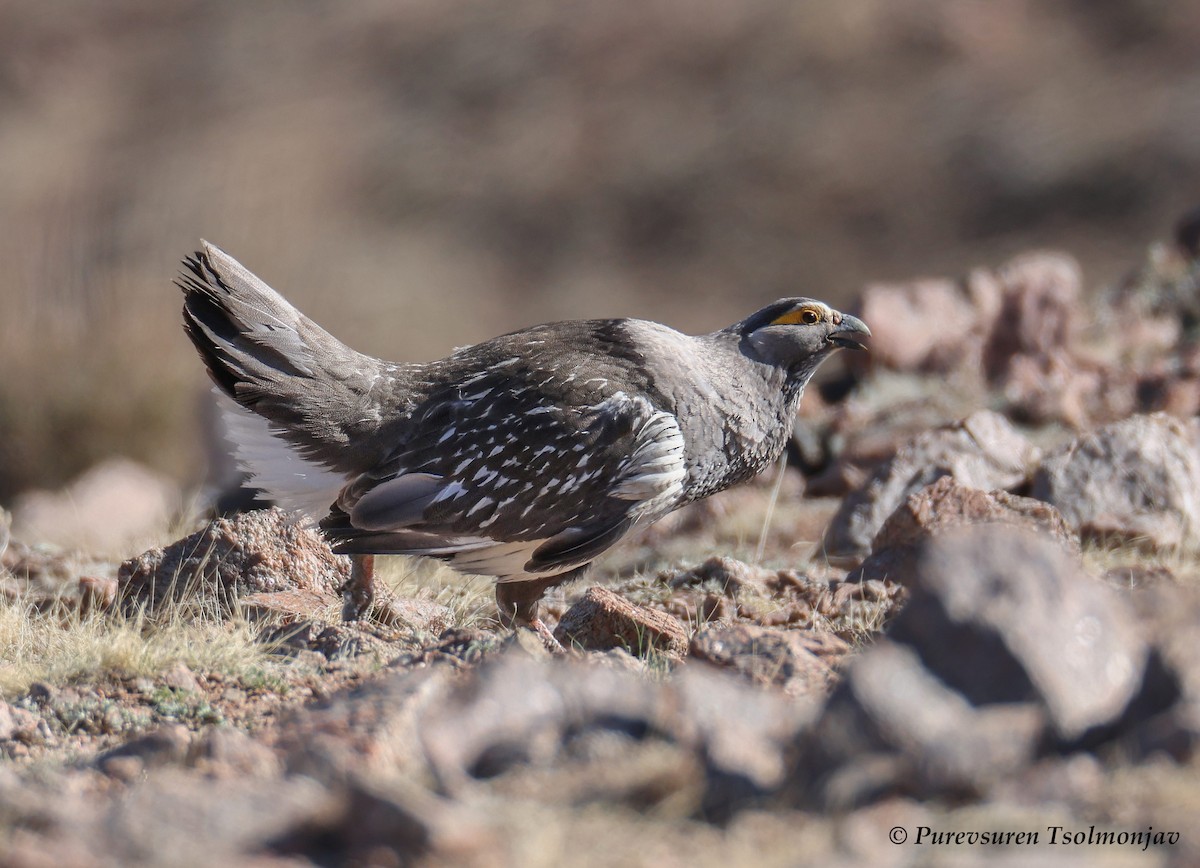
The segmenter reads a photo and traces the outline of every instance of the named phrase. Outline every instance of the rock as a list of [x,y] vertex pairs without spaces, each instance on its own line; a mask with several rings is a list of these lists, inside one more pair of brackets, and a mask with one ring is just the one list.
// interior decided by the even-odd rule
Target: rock
[[122,564],[118,573],[121,606],[128,611],[144,606],[152,613],[166,600],[196,599],[216,604],[227,612],[237,598],[254,593],[271,593],[298,589],[328,596],[333,601],[349,574],[349,559],[335,556],[322,538],[314,531],[304,528],[285,512],[273,509],[216,519],[201,530],[162,549],[153,549]]
[[1019,255],[1004,265],[997,274],[1000,284],[1000,308],[988,337],[983,356],[984,368],[989,380],[995,382],[1003,378],[1016,356],[1043,357],[1058,350],[1070,348],[1075,342],[1081,320],[1082,277],[1079,264],[1067,254],[1054,252],[1032,252]]
[[894,643],[880,643],[855,660],[814,726],[801,735],[801,759],[793,774],[792,795],[802,805],[837,810],[874,800],[883,795],[907,795],[919,798],[959,798],[980,796],[996,781],[1020,769],[1033,758],[1045,720],[1033,703],[1009,703],[981,711],[926,670],[914,649]]
[[378,595],[372,617],[380,623],[394,629],[405,630],[420,634],[439,635],[450,629],[456,619],[449,607],[430,600],[397,597],[389,593]]
[[187,750],[185,761],[188,767],[196,769],[211,778],[225,779],[248,778],[268,778],[278,776],[283,766],[275,752],[246,733],[231,726],[208,726],[198,734]]
[[289,588],[284,590],[262,593],[246,594],[239,599],[240,608],[254,621],[270,618],[299,619],[322,619],[332,615],[338,603],[329,593],[307,588]]
[[646,808],[670,797],[677,806],[682,795],[694,791],[699,804],[722,812],[743,806],[779,785],[784,777],[783,748],[813,715],[815,707],[754,689],[709,667],[686,667],[668,679],[647,678],[630,671],[559,656],[547,661],[506,654],[491,659],[459,681],[447,695],[438,695],[417,714],[421,742],[434,777],[447,792],[469,791],[474,781],[503,779],[516,789],[526,779],[536,792],[568,795],[578,804],[598,799]]
[[661,573],[659,578],[673,589],[709,585],[724,595],[734,597],[744,589],[764,588],[767,580],[776,573],[764,568],[751,565],[728,556],[712,556],[697,566],[673,573]]
[[3,724],[4,737],[0,741],[5,740],[27,745],[39,744],[45,740],[49,731],[44,721],[35,713],[26,709],[6,704],[7,710]]
[[1062,253],[1036,252],[1017,256],[997,272],[1002,288],[1002,307],[983,353],[984,372],[990,385],[1004,397],[1008,416],[1033,424],[1061,423],[1081,429],[1097,420],[1119,419],[1137,408],[1136,378],[1131,371],[1085,356],[1077,346],[1082,317],[1082,286],[1080,268],[1074,259]]
[[805,494],[813,496],[842,496],[862,485],[870,474],[907,444],[928,430],[954,423],[978,408],[980,394],[986,387],[978,368],[965,370],[958,377],[938,377],[889,371],[874,371],[869,378],[859,383],[851,396],[836,406],[822,436],[833,461],[807,483]]
[[1138,384],[1136,376],[1129,371],[1057,350],[1042,356],[1015,356],[996,387],[1006,402],[1006,413],[1017,420],[1034,425],[1061,423],[1076,429],[1085,428],[1095,422],[1121,418],[1135,411],[1138,406]]
[[102,574],[112,571],[112,564],[92,560],[82,555],[67,553],[51,546],[30,546],[14,538],[0,555],[0,595],[32,606],[41,611],[55,610],[60,612],[74,610],[108,609],[116,582]]
[[1200,541],[1200,453],[1196,447],[1197,428],[1162,413],[1145,416],[1134,416],[1084,435],[1047,457],[1034,477],[1031,495],[1054,505],[1080,534],[1089,538],[1161,548],[1194,548]]
[[1164,412],[1185,420],[1200,413],[1200,346],[1191,345],[1175,348],[1170,356],[1163,354],[1138,370],[1137,393],[1140,410],[1144,412]]
[[896,547],[915,547],[935,535],[963,525],[1002,524],[1047,534],[1065,549],[1077,555],[1081,552],[1078,540],[1059,511],[1043,501],[998,490],[987,492],[965,486],[952,477],[946,476],[911,496],[887,519],[872,543],[872,551],[877,552]]
[[392,656],[388,643],[367,630],[352,623],[326,625],[315,637],[310,644],[310,649],[324,656],[330,662],[373,655],[378,661],[386,661]]
[[278,864],[278,860],[264,859],[276,841],[287,840],[299,830],[312,829],[341,807],[341,795],[299,775],[287,778],[203,778],[185,767],[156,768],[113,800],[98,821],[94,847],[107,855],[111,864],[194,865],[229,865]]
[[703,816],[717,822],[732,816],[737,810],[754,806],[778,791],[787,780],[787,748],[816,717],[819,706],[803,697],[784,698],[768,691],[756,690],[709,667],[684,667],[666,683],[665,698],[675,709],[674,716],[667,718],[666,729],[680,743],[689,747],[703,761],[705,784],[702,800]]
[[275,745],[287,774],[311,777],[329,785],[342,785],[360,772],[384,768],[395,774],[419,774],[426,769],[426,754],[418,724],[418,713],[425,707],[441,705],[453,682],[454,667],[437,661],[423,667],[390,671],[357,688],[339,691],[311,706],[297,709],[283,716]]
[[96,465],[59,492],[37,491],[24,493],[14,502],[14,533],[21,539],[85,551],[93,555],[126,555],[162,535],[180,510],[182,498],[178,487],[168,479],[131,460],[115,457]]
[[684,625],[671,615],[633,604],[606,588],[593,587],[588,589],[583,598],[564,614],[554,634],[555,638],[566,647],[577,647],[588,650],[601,650],[620,647],[642,656],[655,651],[680,660],[688,651],[688,633]]
[[1144,696],[1150,652],[1125,602],[1101,583],[1082,574],[1077,561],[1051,540],[1016,528],[990,527],[944,532],[923,544],[909,601],[880,641],[853,660],[813,729],[800,736],[793,778],[797,801],[826,808],[864,803],[892,793],[926,798],[977,797],[1048,749],[1071,750],[1090,739],[1110,737]]
[[976,412],[960,422],[921,434],[900,449],[895,456],[876,470],[865,485],[845,499],[825,532],[824,547],[827,554],[842,558],[861,558],[870,552],[873,539],[886,520],[907,497],[944,476],[950,476],[965,486],[986,490],[1012,487],[1026,481],[1041,453],[1002,416],[987,410]]
[[1200,751],[1200,662],[1195,653],[1194,635],[1200,622],[1200,590],[1193,583],[1181,583],[1161,569],[1150,571],[1153,579],[1143,578],[1131,584],[1127,577],[1120,584],[1120,594],[1136,612],[1140,623],[1152,646],[1150,673],[1158,677],[1158,683],[1147,683],[1124,728],[1128,733],[1121,744],[1125,755],[1143,758],[1159,753],[1182,763],[1191,762]]
[[336,852],[342,864],[384,866],[410,864],[416,861],[450,865],[492,865],[501,847],[499,825],[480,809],[442,798],[410,782],[355,776],[346,788],[339,810],[314,825],[297,825],[274,844],[273,849],[291,853]]
[[122,780],[131,780],[150,768],[156,768],[183,762],[187,755],[192,736],[183,724],[172,724],[157,729],[101,754],[96,760],[96,766],[107,774]]
[[916,582],[917,557],[920,546],[931,538],[954,528],[995,524],[1022,528],[1048,536],[1066,551],[1077,557],[1081,554],[1077,536],[1057,510],[1043,501],[1015,495],[999,490],[987,492],[961,485],[952,477],[946,476],[909,497],[885,522],[872,543],[872,552],[862,565],[847,576],[847,581],[889,580],[910,586]]
[[106,611],[114,605],[117,599],[118,585],[115,579],[110,577],[90,576],[81,576],[78,580],[78,591],[80,610],[85,613],[91,611]]
[[1044,708],[1053,731],[1060,739],[1071,740],[1117,719],[1140,688],[1148,649],[1126,604],[1101,582],[1083,574],[1077,562],[1052,540],[1017,529],[992,527],[939,535],[923,548],[910,600],[889,629],[889,639],[914,647],[932,673],[976,705],[1033,700]]
[[162,674],[162,684],[174,690],[195,693],[200,691],[200,686],[194,673],[183,662],[179,662]]
[[942,279],[927,279],[898,284],[873,284],[864,288],[857,306],[860,315],[872,328],[871,353],[866,362],[869,366],[907,372],[948,373],[966,366],[977,366],[983,337],[990,332],[1001,303],[1000,288],[994,276],[978,269],[962,282]]
[[849,645],[831,634],[822,634],[823,638],[813,642],[809,631],[781,630],[744,624],[732,625],[711,625],[700,630],[691,641],[689,651],[691,657],[737,673],[753,683],[781,688],[790,695],[807,695],[818,696],[828,691],[836,681],[833,667],[850,649]]

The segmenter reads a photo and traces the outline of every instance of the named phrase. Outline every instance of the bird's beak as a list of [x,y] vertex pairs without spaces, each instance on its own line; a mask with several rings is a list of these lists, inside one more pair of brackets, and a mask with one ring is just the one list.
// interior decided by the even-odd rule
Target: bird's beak
[[840,324],[834,327],[828,336],[828,341],[839,347],[857,350],[866,350],[865,339],[872,334],[866,324],[856,317],[846,314],[842,314]]

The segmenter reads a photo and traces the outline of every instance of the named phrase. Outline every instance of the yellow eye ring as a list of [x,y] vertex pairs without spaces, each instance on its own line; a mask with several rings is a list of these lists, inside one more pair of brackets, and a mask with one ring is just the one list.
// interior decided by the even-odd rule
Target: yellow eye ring
[[801,312],[801,321],[805,324],[815,324],[819,321],[820,317],[818,313],[811,309],[806,309]]

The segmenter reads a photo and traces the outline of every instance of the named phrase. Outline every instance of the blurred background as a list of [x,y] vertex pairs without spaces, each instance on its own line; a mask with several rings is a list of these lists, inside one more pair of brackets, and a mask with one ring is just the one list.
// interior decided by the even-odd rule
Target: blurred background
[[621,5],[603,0],[368,0],[354,3],[161,0],[2,0],[0,18],[0,506],[32,488],[59,486],[109,455],[126,455],[187,486],[203,477],[203,370],[180,328],[178,297],[169,282],[201,236],[221,245],[354,348],[398,360],[425,359],[519,326],[559,318],[628,315],[657,319],[686,330],[712,330],[783,294],[806,294],[844,303],[867,281],[958,273],[1029,247],[1061,248],[1078,257],[1093,289],[1117,278],[1200,197],[1200,17],[1194,4],[1155,0],[841,0],[834,2],[655,0]]

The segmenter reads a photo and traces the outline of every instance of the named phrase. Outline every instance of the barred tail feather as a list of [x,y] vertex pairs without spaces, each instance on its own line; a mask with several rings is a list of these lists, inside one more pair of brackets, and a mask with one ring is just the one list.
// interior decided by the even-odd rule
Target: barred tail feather
[[239,405],[268,423],[253,430],[236,415],[231,416],[233,437],[250,437],[252,445],[239,444],[239,456],[270,494],[289,493],[290,487],[279,482],[291,475],[276,458],[263,459],[274,440],[290,448],[295,459],[343,476],[369,467],[379,457],[372,452],[386,445],[368,435],[376,432],[388,414],[383,403],[395,394],[393,368],[350,349],[301,313],[274,290],[217,247],[204,241],[201,250],[184,260],[185,269],[176,283],[183,290],[185,328],[219,390]]

